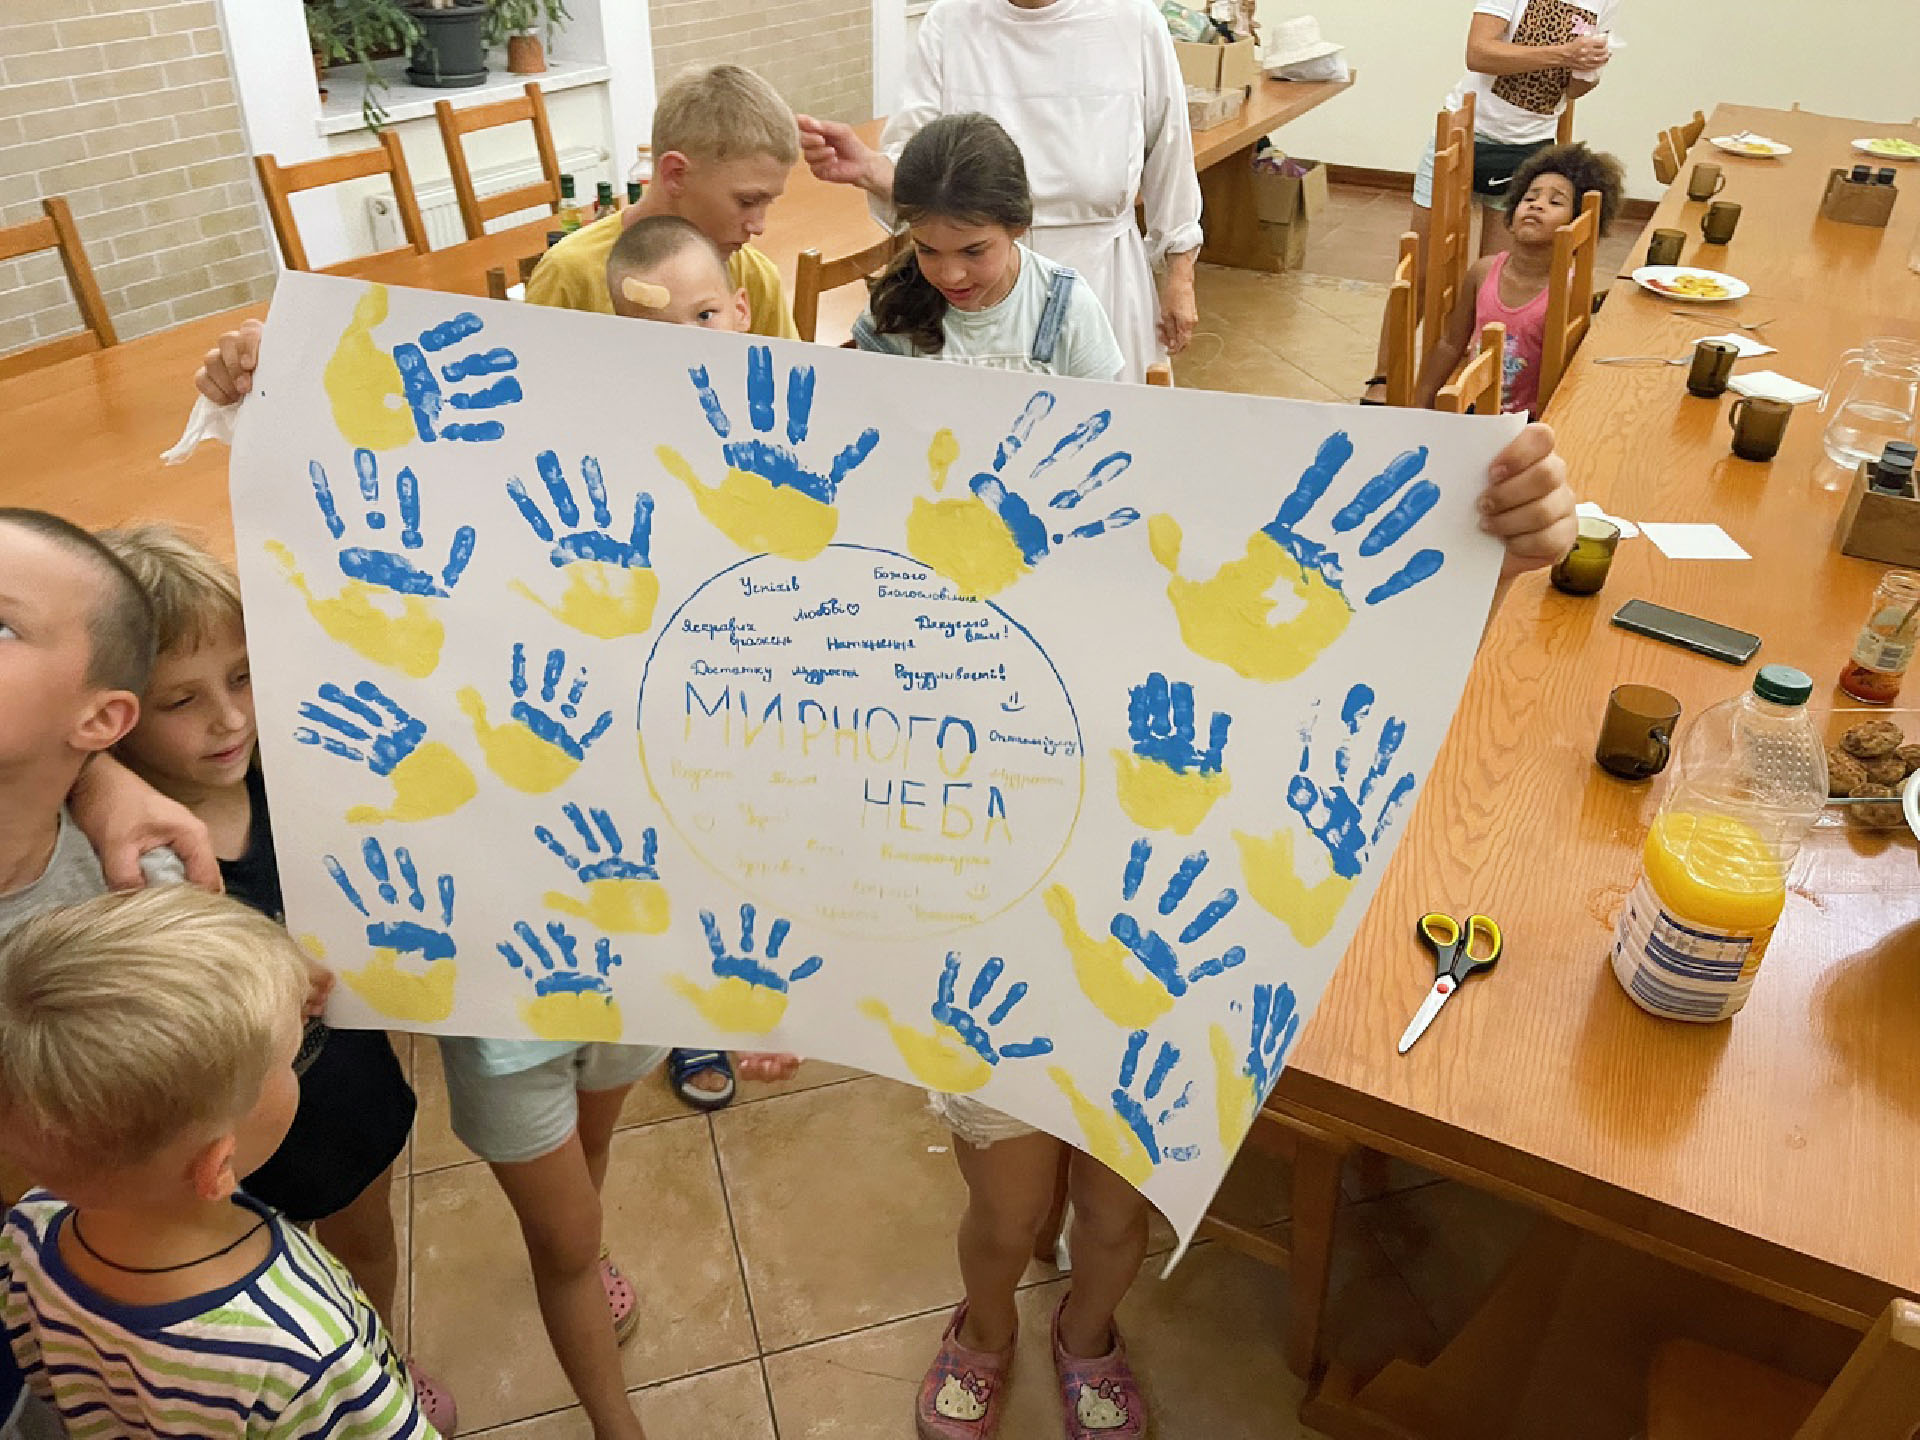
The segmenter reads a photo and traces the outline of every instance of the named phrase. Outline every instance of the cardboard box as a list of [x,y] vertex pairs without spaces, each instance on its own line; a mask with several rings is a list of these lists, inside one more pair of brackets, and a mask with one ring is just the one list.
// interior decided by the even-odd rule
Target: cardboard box
[[1836,528],[1836,541],[1843,554],[1908,568],[1920,567],[1920,500],[1883,494],[1868,489],[1866,464],[1860,465]]
[[1324,164],[1314,164],[1303,176],[1291,177],[1256,168],[1253,175],[1254,200],[1258,219],[1264,224],[1289,224],[1318,218],[1329,202],[1328,174]]
[[1839,222],[1876,227],[1887,227],[1898,193],[1897,186],[1852,181],[1847,170],[1836,168],[1831,170],[1820,213],[1825,218]]
[[1213,44],[1173,41],[1185,84],[1211,90],[1249,89],[1260,77],[1260,65],[1255,40],[1245,39],[1228,44]]

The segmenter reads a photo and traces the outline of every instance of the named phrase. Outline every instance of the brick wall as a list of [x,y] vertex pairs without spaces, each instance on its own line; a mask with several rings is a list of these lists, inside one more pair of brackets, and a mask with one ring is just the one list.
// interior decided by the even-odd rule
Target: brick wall
[[743,64],[764,76],[796,110],[855,123],[872,116],[871,5],[900,4],[901,0],[702,0],[652,0],[650,19],[657,82],[663,87],[689,67],[724,62]]
[[[42,195],[67,196],[114,325],[123,339],[263,298],[270,292],[275,266],[256,203],[252,170],[214,0],[0,0],[0,227],[39,217]],[[59,260],[50,252],[0,264],[0,353],[79,328]]]

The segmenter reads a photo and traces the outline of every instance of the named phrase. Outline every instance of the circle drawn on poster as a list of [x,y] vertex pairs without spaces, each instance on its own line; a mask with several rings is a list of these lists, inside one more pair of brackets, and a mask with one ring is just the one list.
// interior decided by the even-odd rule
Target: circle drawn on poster
[[771,554],[752,557],[714,575],[689,596],[658,633],[641,682],[638,711],[640,757],[650,786],[675,831],[702,861],[764,907],[863,937],[904,939],[948,933],[984,922],[1031,894],[1062,856],[1078,819],[1085,786],[1084,746],[1074,706],[1050,657],[1025,627],[991,601],[967,599],[922,563],[887,550],[840,544],[801,565]]

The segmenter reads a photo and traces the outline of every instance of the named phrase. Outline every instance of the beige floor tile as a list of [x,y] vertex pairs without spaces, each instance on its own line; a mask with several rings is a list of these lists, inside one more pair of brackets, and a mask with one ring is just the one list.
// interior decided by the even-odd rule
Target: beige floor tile
[[[1175,362],[1176,379],[1181,386],[1322,401],[1337,401],[1348,398],[1274,352],[1245,325],[1212,325],[1212,332],[1221,336],[1217,345],[1206,335],[1197,336],[1190,353]],[[1210,328],[1203,310],[1202,329]]]
[[[606,1240],[639,1292],[641,1322],[621,1356],[630,1383],[645,1384],[747,1359],[754,1354],[752,1331],[706,1122],[698,1116],[616,1134],[607,1184]],[[417,1176],[414,1181],[414,1354],[455,1391],[467,1429],[476,1430],[565,1407],[572,1398],[543,1334],[517,1223],[486,1166],[471,1164]]]
[[729,1109],[713,1116],[713,1129],[763,1348],[778,1349],[955,1302],[960,1292],[953,1238],[965,1191],[950,1152],[950,1136],[926,1111],[924,1094],[916,1088],[872,1077]]
[[[775,1440],[763,1374],[757,1360],[629,1392],[651,1440]],[[577,1406],[480,1432],[463,1431],[464,1436],[483,1434],[491,1440],[591,1440],[592,1430]]]
[[1386,281],[1352,280],[1300,271],[1294,274],[1300,298],[1307,304],[1365,333],[1376,333],[1383,313],[1388,286]]
[[1441,1337],[1451,1336],[1474,1311],[1537,1220],[1535,1213],[1455,1181],[1443,1181],[1352,1207],[1350,1214],[1364,1225],[1392,1260]]

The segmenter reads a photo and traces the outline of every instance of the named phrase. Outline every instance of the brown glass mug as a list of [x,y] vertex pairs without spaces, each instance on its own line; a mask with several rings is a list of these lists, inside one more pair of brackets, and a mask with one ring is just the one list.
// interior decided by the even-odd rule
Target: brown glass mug
[[1726,340],[1710,338],[1697,342],[1687,378],[1687,388],[1690,393],[1701,398],[1714,398],[1725,392],[1735,363],[1739,357],[1739,347]]
[[1719,193],[1727,181],[1721,166],[1710,162],[1702,162],[1694,166],[1689,178],[1687,193],[1689,199],[1695,201],[1709,200]]
[[1772,460],[1779,452],[1793,407],[1786,401],[1764,397],[1742,397],[1729,408],[1728,417],[1733,430],[1732,450],[1735,454],[1746,460],[1764,462]]
[[1647,252],[1646,263],[1651,266],[1671,266],[1680,265],[1687,237],[1685,232],[1675,229],[1661,228],[1653,231]]
[[1722,245],[1729,243],[1733,237],[1741,215],[1741,207],[1737,202],[1714,201],[1707,209],[1701,220],[1701,232],[1708,243]]
[[1621,533],[1619,525],[1590,515],[1578,518],[1577,538],[1573,549],[1550,569],[1550,583],[1565,594],[1586,596],[1598,593],[1604,586]]
[[1596,762],[1609,773],[1627,780],[1644,780],[1660,773],[1668,764],[1672,740],[1682,708],[1677,698],[1652,686],[1630,684],[1616,687],[1610,695],[1595,752]]

